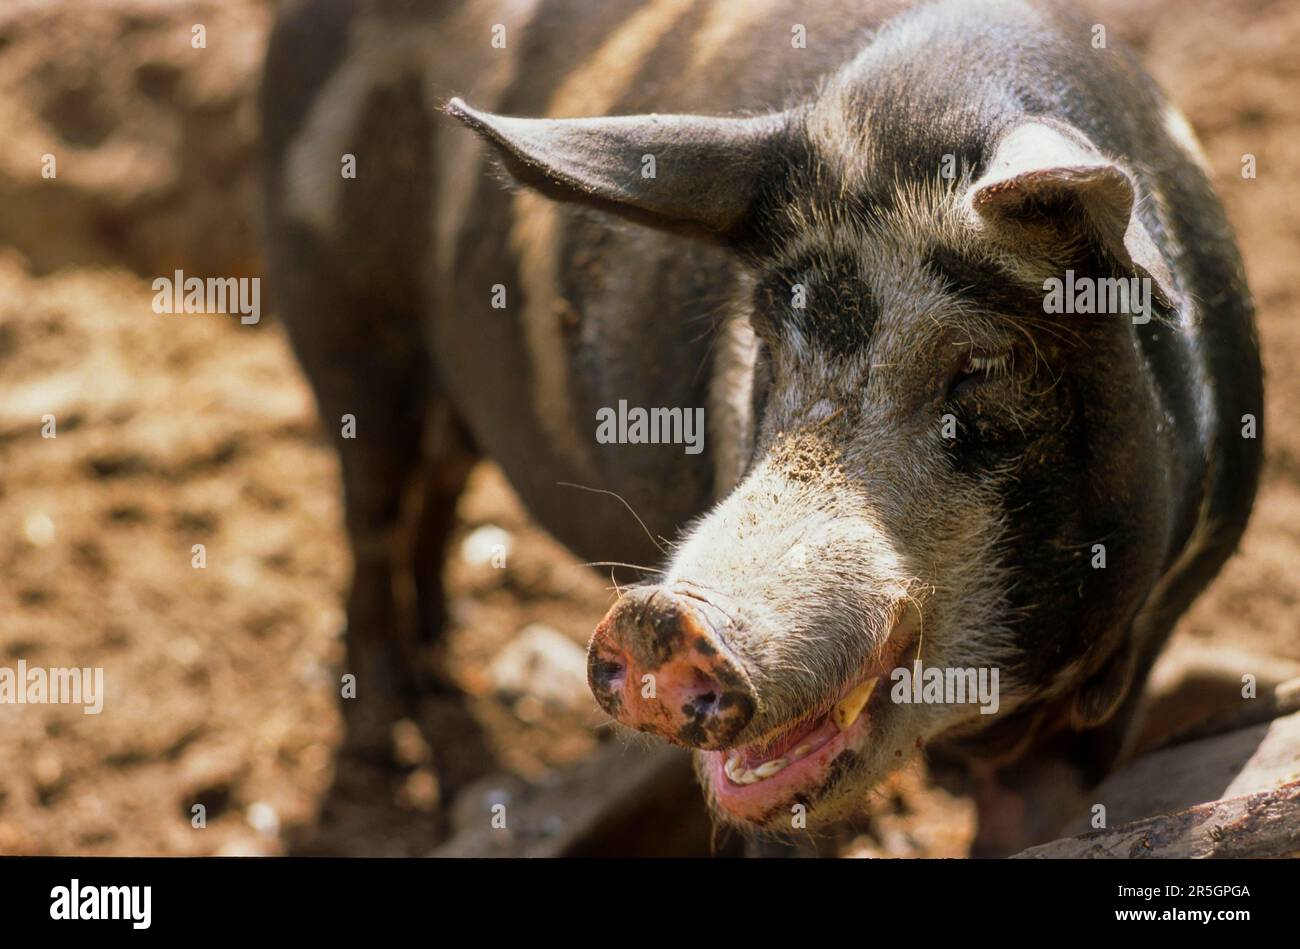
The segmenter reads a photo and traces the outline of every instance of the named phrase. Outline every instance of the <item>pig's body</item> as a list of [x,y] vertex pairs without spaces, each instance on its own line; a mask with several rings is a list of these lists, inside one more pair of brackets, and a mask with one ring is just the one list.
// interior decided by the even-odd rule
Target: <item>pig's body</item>
[[[394,545],[410,484],[425,486],[415,559],[419,631],[430,638],[440,625],[439,553],[467,465],[479,452],[499,463],[537,520],[585,559],[660,566],[660,553],[621,503],[561,483],[618,492],[655,536],[673,539],[728,492],[801,424],[794,409],[819,397],[807,377],[768,406],[773,379],[747,321],[765,277],[755,261],[791,261],[790,246],[809,244],[788,216],[770,212],[717,243],[630,225],[613,216],[504,186],[484,143],[440,111],[454,94],[488,114],[569,117],[646,113],[756,116],[803,108],[800,127],[822,153],[857,139],[826,90],[850,90],[870,134],[871,177],[832,162],[867,210],[904,205],[905,183],[939,182],[944,155],[956,156],[956,189],[985,173],[1000,135],[1027,117],[1064,122],[1131,170],[1138,197],[1135,215],[1157,249],[1172,307],[1148,323],[1126,325],[1079,377],[1076,411],[1092,413],[1071,438],[1030,442],[1012,482],[980,482],[1000,498],[985,587],[998,587],[1001,635],[983,662],[977,649],[949,649],[948,660],[1006,666],[1017,655],[999,716],[947,719],[914,735],[994,786],[1028,795],[1047,780],[1074,791],[1094,783],[1114,762],[1141,683],[1174,622],[1237,544],[1254,495],[1260,440],[1242,437],[1243,416],[1261,414],[1260,372],[1248,292],[1232,237],[1180,119],[1123,53],[1094,49],[1090,23],[1040,4],[989,6],[691,0],[450,4],[314,0],[283,12],[272,43],[266,85],[267,194],[274,293],[331,426],[346,412],[357,416],[358,439],[341,443],[358,582],[348,611],[353,669],[391,650],[404,621],[390,601],[393,575],[409,561]],[[626,405],[707,410],[702,453],[688,454],[683,444],[601,444],[596,437],[598,411]],[[712,743],[638,720],[629,723],[705,749],[771,733],[796,700],[765,689],[773,653],[740,649],[722,621],[721,650],[735,650],[758,713],[751,728]],[[1011,846],[1053,831],[1054,809],[1008,817],[1005,794],[987,813],[989,847]],[[766,187],[814,151],[803,140],[761,173],[755,199],[788,208],[796,186]],[[880,314],[848,343],[821,325],[803,323],[799,343],[845,358],[886,325]],[[758,628],[733,567],[708,574],[706,588],[740,601],[735,628]],[[899,570],[942,591],[946,575],[924,566],[950,548],[931,538]],[[904,499],[879,518],[891,539],[935,500]],[[688,543],[663,574],[673,591],[702,579]],[[967,291],[987,274],[940,256],[944,286]],[[776,831],[787,801],[723,815]],[[879,496],[907,478],[872,467],[851,479]],[[462,115],[511,155],[513,130],[464,110]],[[1089,541],[1115,545],[1104,594]],[[402,674],[389,654],[375,664],[375,676]],[[824,787],[838,786],[848,760],[827,768]],[[339,174],[344,154],[356,156],[356,179]],[[936,598],[935,623],[960,611]],[[615,652],[636,657],[613,623]],[[791,45],[796,23],[806,28],[806,48]],[[680,151],[657,150],[665,174]],[[854,275],[881,298],[880,277]],[[829,395],[815,421],[839,415]],[[607,709],[624,707],[592,681]],[[492,45],[496,24],[504,25],[505,49]],[[937,474],[934,499],[954,490]],[[870,601],[885,605],[884,579]],[[880,742],[901,740],[882,724]],[[924,529],[943,535],[942,517]]]

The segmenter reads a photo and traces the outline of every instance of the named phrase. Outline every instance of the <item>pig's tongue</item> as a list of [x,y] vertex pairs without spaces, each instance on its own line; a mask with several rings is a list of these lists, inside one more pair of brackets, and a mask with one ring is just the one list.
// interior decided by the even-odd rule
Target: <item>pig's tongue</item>
[[[760,765],[766,762],[785,757],[801,757],[813,749],[803,746],[822,744],[837,732],[827,715],[823,714],[807,720],[766,745],[753,745],[740,748],[728,756],[739,758],[739,762],[748,768]],[[792,755],[796,751],[802,752],[797,755]]]

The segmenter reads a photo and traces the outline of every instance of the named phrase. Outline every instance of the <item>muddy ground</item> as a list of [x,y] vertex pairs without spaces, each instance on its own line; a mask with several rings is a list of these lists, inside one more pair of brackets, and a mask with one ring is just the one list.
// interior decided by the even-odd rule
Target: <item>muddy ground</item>
[[[253,174],[256,69],[273,3],[123,0],[95,5],[17,0],[0,15],[0,242],[0,600],[0,664],[103,666],[106,677],[105,713],[91,717],[70,706],[0,706],[0,854],[132,854],[427,853],[496,789],[537,781],[611,739],[589,704],[501,697],[490,663],[526,627],[540,622],[580,648],[611,597],[608,580],[587,570],[532,526],[493,467],[481,466],[463,503],[449,570],[455,607],[447,659],[470,704],[431,709],[444,726],[430,749],[411,726],[396,730],[409,770],[392,781],[360,768],[337,774],[339,637],[349,557],[342,538],[338,467],[274,314],[247,328],[228,317],[155,315],[149,280],[180,265],[195,273],[256,274]],[[1296,272],[1300,240],[1300,5],[1171,0],[1149,4],[1097,3],[1099,21],[1144,49],[1152,69],[1196,127],[1241,240],[1258,306],[1268,382],[1268,462],[1257,511],[1241,551],[1178,628],[1180,642],[1216,641],[1282,658],[1300,659],[1300,329]],[[930,787],[915,767],[875,796],[851,853],[898,855],[961,855],[971,838],[971,805]],[[502,540],[510,546],[505,570],[482,562],[483,550]],[[208,27],[206,56],[188,42],[196,21]],[[1242,178],[1242,155],[1257,156],[1258,177]],[[57,156],[57,178],[40,176],[44,154]],[[41,437],[44,415],[54,415],[57,437]],[[194,544],[204,544],[206,567],[192,566]],[[205,807],[206,827],[191,826],[195,804]]]

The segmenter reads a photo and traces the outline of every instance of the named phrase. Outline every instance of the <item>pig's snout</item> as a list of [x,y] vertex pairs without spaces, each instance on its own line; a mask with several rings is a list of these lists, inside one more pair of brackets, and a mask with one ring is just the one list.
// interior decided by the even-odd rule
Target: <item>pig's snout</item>
[[623,724],[677,743],[707,750],[726,749],[754,716],[757,704],[753,688],[739,662],[734,659],[716,631],[726,624],[726,615],[708,603],[658,587],[647,587],[629,591],[611,608],[596,629],[590,645],[588,661],[588,683],[600,707]]

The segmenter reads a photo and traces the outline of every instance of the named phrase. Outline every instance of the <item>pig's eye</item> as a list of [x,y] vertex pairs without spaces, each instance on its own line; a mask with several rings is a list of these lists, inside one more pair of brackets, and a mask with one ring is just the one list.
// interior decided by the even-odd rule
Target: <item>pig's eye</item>
[[950,395],[959,395],[966,391],[987,381],[1008,376],[1011,372],[1014,360],[1012,352],[988,353],[973,351],[968,355],[956,374],[950,386]]

